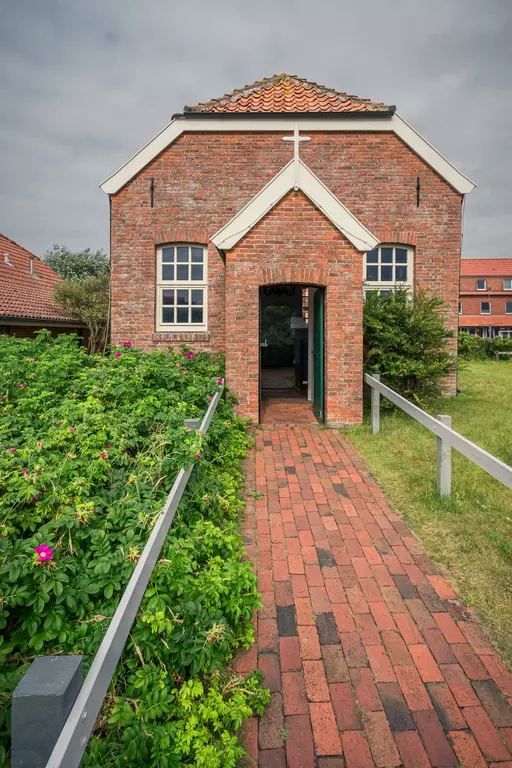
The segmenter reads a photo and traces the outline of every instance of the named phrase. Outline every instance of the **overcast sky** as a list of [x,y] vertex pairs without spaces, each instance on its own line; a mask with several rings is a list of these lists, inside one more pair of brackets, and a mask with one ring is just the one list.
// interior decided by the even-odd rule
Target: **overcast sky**
[[185,106],[211,98],[278,72],[289,72],[337,89],[397,106],[398,112],[479,186],[466,199],[464,257],[509,257],[512,219],[512,0],[250,0],[0,0],[0,231],[40,255],[55,242],[74,248],[108,248],[108,198],[97,186],[170,121],[171,115]]

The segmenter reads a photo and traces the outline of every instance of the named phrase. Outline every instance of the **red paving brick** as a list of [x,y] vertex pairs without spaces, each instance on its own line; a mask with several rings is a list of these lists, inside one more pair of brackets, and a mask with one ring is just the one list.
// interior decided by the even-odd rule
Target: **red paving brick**
[[258,665],[265,673],[265,683],[272,691],[272,703],[261,719],[251,718],[244,725],[243,738],[253,762],[261,768],[394,768],[456,768],[512,768],[512,677],[478,624],[462,619],[454,591],[398,516],[390,508],[362,460],[347,439],[335,430],[320,430],[303,423],[281,423],[275,418],[256,432],[256,448],[246,465],[247,484],[264,494],[264,499],[248,499],[244,533],[249,537],[248,550],[255,565],[263,606],[255,623],[257,643],[237,660],[237,672],[245,675]]

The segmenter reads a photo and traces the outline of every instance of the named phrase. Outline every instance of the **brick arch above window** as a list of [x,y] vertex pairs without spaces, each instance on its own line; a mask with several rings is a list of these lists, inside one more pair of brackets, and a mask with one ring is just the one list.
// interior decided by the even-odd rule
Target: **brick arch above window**
[[192,228],[188,229],[182,228],[166,228],[157,230],[154,232],[154,241],[155,245],[160,245],[168,243],[178,244],[180,243],[187,244],[195,244],[207,246],[209,237],[206,231],[198,228]]
[[260,286],[276,284],[298,284],[323,286],[327,285],[329,277],[329,270],[324,268],[281,267],[260,267],[258,275],[258,281]]
[[418,233],[413,231],[389,230],[379,230],[375,232],[375,235],[379,240],[381,244],[385,244],[390,243],[398,245],[402,244],[405,245],[416,246],[418,239]]

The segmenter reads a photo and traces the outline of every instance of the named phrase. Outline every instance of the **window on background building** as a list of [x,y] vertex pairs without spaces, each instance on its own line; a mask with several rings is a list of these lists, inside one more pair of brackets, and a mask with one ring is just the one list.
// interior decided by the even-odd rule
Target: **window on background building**
[[168,245],[157,248],[157,329],[173,331],[205,331],[207,327],[207,251],[205,247],[189,245]]
[[382,295],[389,295],[392,290],[398,286],[403,286],[411,289],[413,285],[413,248],[395,245],[382,245],[377,248],[365,254],[363,278],[366,292],[377,290]]
[[491,312],[491,307],[490,302],[486,301],[488,302],[481,302],[481,314],[490,314]]
[[485,279],[481,279],[476,281],[476,286],[477,290],[486,290],[487,287],[487,283]]
[[499,337],[501,338],[508,339],[512,339],[512,328],[501,328],[499,332]]
[[503,284],[503,290],[512,290],[512,279],[504,279]]
[[460,302],[458,304],[458,312],[460,315],[463,314],[463,304],[464,303]]
[[505,313],[508,314],[512,314],[512,301],[506,301],[505,304]]

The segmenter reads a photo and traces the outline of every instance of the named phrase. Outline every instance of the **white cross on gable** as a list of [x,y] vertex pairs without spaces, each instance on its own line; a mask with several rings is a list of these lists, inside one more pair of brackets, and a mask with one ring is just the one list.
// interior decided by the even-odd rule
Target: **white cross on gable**
[[284,141],[290,141],[294,143],[294,175],[295,181],[294,188],[296,192],[299,187],[299,152],[300,142],[309,141],[311,140],[311,137],[301,136],[299,134],[299,128],[297,123],[294,127],[294,132],[293,136],[288,136],[282,137]]

